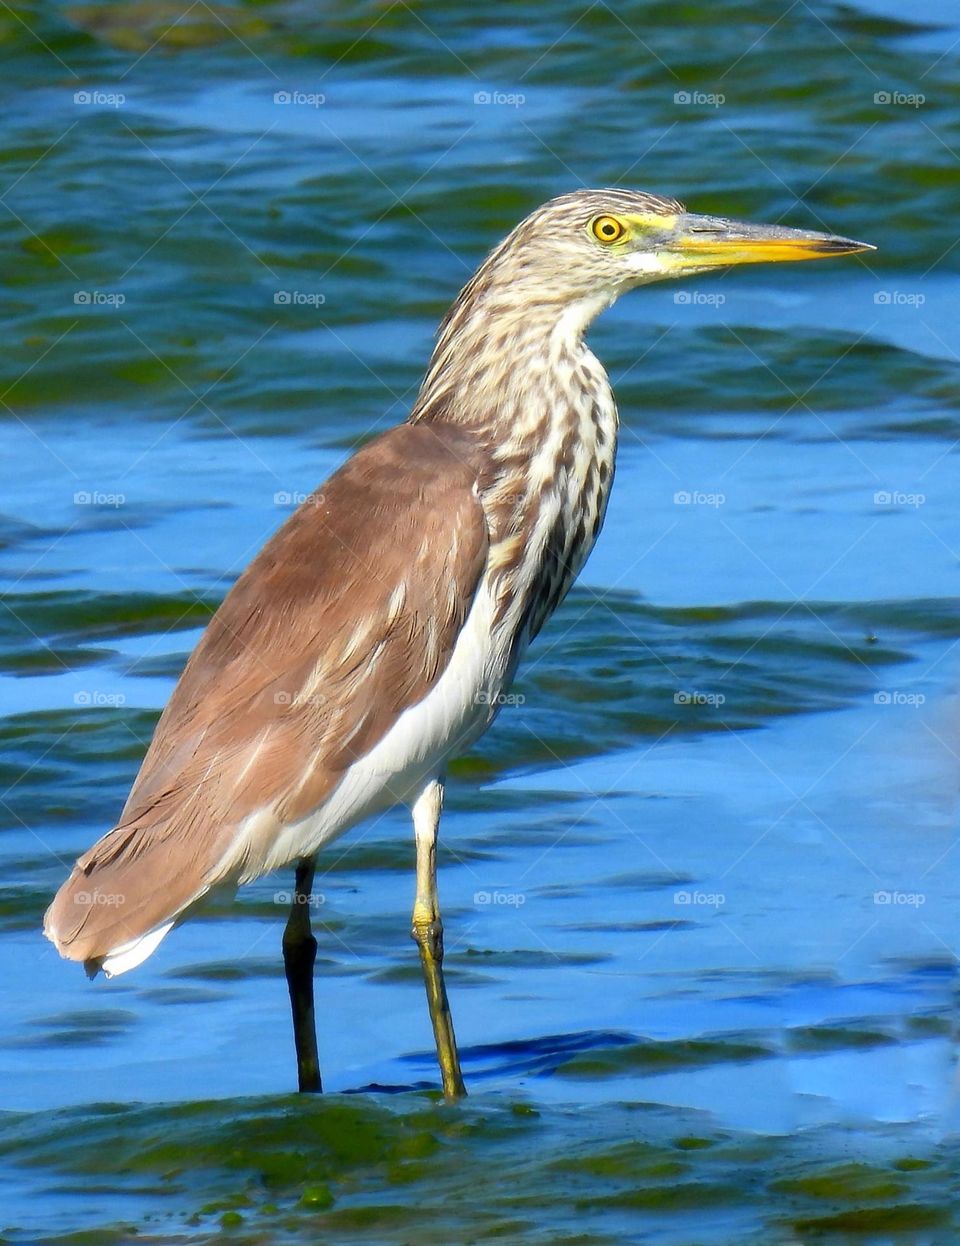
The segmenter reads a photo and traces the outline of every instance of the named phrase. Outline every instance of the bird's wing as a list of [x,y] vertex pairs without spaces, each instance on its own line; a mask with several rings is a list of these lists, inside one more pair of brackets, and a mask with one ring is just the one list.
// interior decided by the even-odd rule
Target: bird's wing
[[[147,931],[197,898],[246,816],[267,808],[280,827],[309,814],[332,791],[349,766],[381,740],[405,709],[421,701],[446,667],[486,564],[488,533],[467,438],[452,428],[399,425],[360,450],[296,511],[245,571],[221,605],[190,658],[161,719],[117,826],[82,856],[48,912],[46,927],[63,954],[88,961]],[[94,891],[121,901],[90,901]]]

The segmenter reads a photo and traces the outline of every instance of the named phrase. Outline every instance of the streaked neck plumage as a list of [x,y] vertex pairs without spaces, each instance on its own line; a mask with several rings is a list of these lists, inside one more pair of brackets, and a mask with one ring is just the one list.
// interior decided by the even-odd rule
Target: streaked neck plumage
[[[552,299],[539,288],[526,299],[523,277],[506,282],[496,271],[496,252],[478,271],[452,305],[440,326],[438,339],[410,419],[414,422],[438,420],[468,427],[497,441],[511,440],[517,432],[516,417],[525,412],[530,417],[557,380],[570,386],[569,398],[576,400],[576,389],[609,388],[605,372],[583,341],[586,328],[615,299],[615,291],[589,292],[574,300],[567,297]],[[585,363],[584,375],[569,374],[571,365]]]
[[460,294],[444,321],[411,421],[454,425],[470,433],[483,459],[478,486],[491,531],[490,569],[503,602],[508,603],[520,646],[536,632],[567,591],[591,549],[602,524],[613,473],[617,430],[616,406],[605,371],[583,340],[586,327],[613,300],[614,292],[590,293],[577,298],[524,297],[522,273],[507,286],[488,270],[489,260]]

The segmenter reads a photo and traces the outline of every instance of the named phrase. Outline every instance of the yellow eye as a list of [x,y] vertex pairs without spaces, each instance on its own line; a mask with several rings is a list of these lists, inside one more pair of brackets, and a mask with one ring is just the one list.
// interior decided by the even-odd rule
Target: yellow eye
[[590,227],[593,235],[600,243],[611,244],[620,240],[626,233],[626,226],[617,218],[607,215],[602,215],[593,220]]

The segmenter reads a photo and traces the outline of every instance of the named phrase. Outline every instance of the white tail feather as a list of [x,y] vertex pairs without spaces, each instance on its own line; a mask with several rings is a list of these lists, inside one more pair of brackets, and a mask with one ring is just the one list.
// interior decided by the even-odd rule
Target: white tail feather
[[162,940],[175,924],[175,920],[170,920],[137,938],[121,945],[112,951],[103,959],[101,967],[106,977],[114,977],[136,967],[151,955]]

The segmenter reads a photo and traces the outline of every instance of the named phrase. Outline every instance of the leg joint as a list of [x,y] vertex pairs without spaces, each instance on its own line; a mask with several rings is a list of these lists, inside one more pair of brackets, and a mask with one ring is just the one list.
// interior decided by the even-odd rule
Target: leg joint
[[438,962],[442,962],[443,956],[443,926],[439,917],[428,918],[418,916],[415,912],[412,925],[411,936],[423,953]]
[[282,952],[285,960],[297,960],[308,961],[312,964],[318,949],[317,939],[310,933],[306,934],[285,930],[282,940]]

